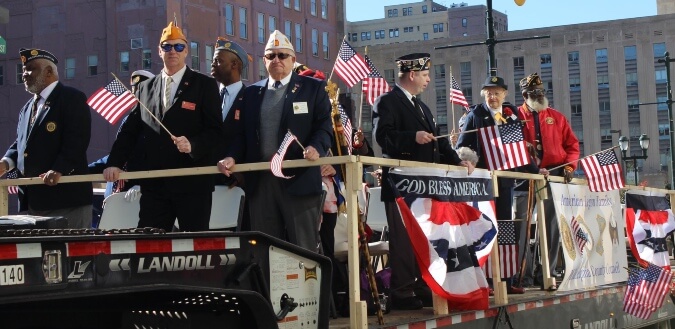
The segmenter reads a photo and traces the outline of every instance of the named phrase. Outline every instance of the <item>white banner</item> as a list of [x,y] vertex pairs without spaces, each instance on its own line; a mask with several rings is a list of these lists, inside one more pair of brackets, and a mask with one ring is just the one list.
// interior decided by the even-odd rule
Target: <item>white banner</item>
[[606,192],[591,192],[586,185],[577,185],[554,183],[550,183],[557,216],[565,259],[565,276],[558,288],[559,291],[565,291],[590,288],[603,285],[620,282],[627,280],[627,261],[624,231],[624,222],[621,211],[619,189]]

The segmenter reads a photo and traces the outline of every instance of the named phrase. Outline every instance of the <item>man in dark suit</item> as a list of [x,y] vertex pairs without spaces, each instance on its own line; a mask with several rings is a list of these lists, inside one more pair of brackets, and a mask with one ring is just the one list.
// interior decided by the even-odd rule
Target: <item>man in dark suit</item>
[[[219,37],[216,43],[216,47],[213,60],[211,66],[211,74],[219,84],[223,122],[222,126],[224,137],[223,144],[216,147],[216,161],[225,158],[237,133],[238,126],[240,119],[245,86],[241,80],[242,72],[247,69],[249,62],[249,57],[242,47],[236,43]],[[243,175],[239,173],[234,173],[228,180],[227,176],[218,174],[216,177],[216,184],[233,186],[243,184]]]
[[[508,95],[508,88],[504,81],[501,77],[492,76],[487,78],[481,89],[481,95],[485,101],[479,104],[473,105],[466,116],[465,123],[463,127],[457,143],[457,147],[467,147],[475,151],[479,158],[476,166],[479,168],[489,169],[484,154],[483,146],[480,140],[479,133],[474,130],[491,126],[517,122],[518,118],[517,113],[517,107],[505,102],[505,100]],[[514,180],[509,178],[498,178],[498,188],[499,196],[495,198],[496,218],[499,221],[513,221],[513,215],[512,207]],[[506,291],[511,294],[520,294],[525,293],[523,289],[509,284]],[[534,173],[539,171],[535,164],[521,170]],[[505,225],[509,225],[513,223],[505,223]],[[471,132],[464,133],[466,130]]]
[[[433,163],[444,163],[468,167],[470,173],[474,166],[467,161],[460,160],[457,154],[452,148],[447,138],[436,139],[439,131],[430,109],[417,97],[427,86],[429,82],[430,55],[425,53],[416,53],[401,57],[396,60],[399,69],[398,82],[393,90],[379,97],[374,104],[380,117],[375,132],[377,142],[382,148],[383,156],[396,159],[418,161]],[[390,264],[392,271],[391,283],[393,307],[399,309],[418,309],[423,306],[422,301],[417,298],[414,291],[415,282],[420,278],[419,271],[409,238],[394,199],[394,193],[388,181],[388,168],[382,168],[382,199],[386,204],[385,210],[389,227],[390,247]]]
[[[270,77],[245,88],[243,109],[239,115],[243,128],[239,130],[240,134],[234,141],[229,156],[218,162],[218,169],[227,176],[231,175],[236,163],[268,162],[276,152],[286,133],[290,130],[305,148],[305,152],[295,143],[288,148],[285,159],[306,159],[313,161],[326,154],[332,143],[332,126],[330,116],[330,102],[325,88],[326,83],[313,78],[300,76],[292,71],[295,60],[294,49],[287,37],[275,30],[271,35],[265,49],[264,62]],[[251,229],[264,232],[283,239],[309,250],[316,251],[318,242],[317,232],[321,210],[321,174],[318,166],[284,170],[284,174],[294,177],[287,179],[280,178],[267,171],[247,173],[245,190],[249,205]]]
[[[139,85],[137,96],[146,109],[139,104],[132,110],[126,123],[122,126],[108,158],[108,167],[103,171],[106,181],[117,181],[120,172],[141,136],[145,144],[144,160],[147,170],[154,170],[208,166],[213,164],[213,149],[222,138],[220,103],[216,81],[200,73],[192,71],[184,63],[188,55],[187,41],[181,30],[171,22],[163,31],[160,39],[159,54],[165,64],[161,73]],[[211,175],[198,175],[149,179],[144,179],[141,185],[142,196],[140,200],[139,227],[155,227],[170,231],[176,218],[182,231],[208,230],[214,181]],[[158,118],[163,126],[158,125]]]
[[18,168],[19,177],[41,177],[45,185],[30,185],[20,187],[20,211],[39,216],[63,216],[67,218],[69,228],[90,228],[92,220],[92,186],[89,182],[58,184],[61,175],[79,175],[88,173],[86,153],[90,140],[91,118],[86,96],[80,90],[60,84],[56,65],[58,61],[54,55],[46,51],[38,49],[21,49],[20,53],[23,66],[22,76],[26,90],[35,96],[25,104],[19,116],[16,139],[0,161],[0,175],[13,168]]

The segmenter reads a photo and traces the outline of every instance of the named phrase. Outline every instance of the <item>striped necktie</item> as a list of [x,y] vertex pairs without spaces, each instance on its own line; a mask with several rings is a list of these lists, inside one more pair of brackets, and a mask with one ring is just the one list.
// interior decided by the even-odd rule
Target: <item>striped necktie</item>
[[38,112],[38,105],[41,98],[42,97],[38,94],[36,94],[34,98],[34,99],[31,110],[30,122],[30,126],[32,127],[36,120]]
[[166,113],[171,106],[172,104],[171,85],[173,81],[171,77],[167,76],[165,80],[164,97],[164,111],[162,112]]

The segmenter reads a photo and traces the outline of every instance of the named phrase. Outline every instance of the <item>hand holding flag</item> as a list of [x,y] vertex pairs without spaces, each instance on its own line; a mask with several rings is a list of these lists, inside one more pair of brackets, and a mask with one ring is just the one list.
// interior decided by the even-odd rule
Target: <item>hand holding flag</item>
[[286,153],[292,142],[296,141],[305,152],[305,148],[300,143],[295,135],[289,130],[288,131],[279,148],[272,158],[270,164],[270,168],[274,176],[287,179],[294,177],[295,176],[285,176],[282,171],[282,167],[281,164]]

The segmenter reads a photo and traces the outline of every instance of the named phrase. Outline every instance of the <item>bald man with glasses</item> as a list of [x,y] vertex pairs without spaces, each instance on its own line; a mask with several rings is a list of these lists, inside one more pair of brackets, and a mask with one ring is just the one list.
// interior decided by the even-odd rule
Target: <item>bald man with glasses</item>
[[[317,79],[301,76],[293,71],[295,60],[294,48],[286,36],[275,30],[270,36],[265,48],[264,63],[270,77],[245,88],[243,100],[244,104],[240,116],[242,128],[232,145],[232,151],[218,163],[219,170],[227,176],[231,175],[237,163],[268,162],[277,151],[286,133],[290,130],[305,148],[305,152],[294,142],[288,149],[285,159],[305,159],[313,161],[326,154],[332,143],[332,125],[330,117],[330,102],[325,88],[326,83]],[[321,212],[321,174],[319,166],[291,169],[284,169],[284,174],[293,178],[287,179],[276,177],[269,171],[245,172],[245,189],[250,211],[250,225],[252,230],[260,231],[285,240],[309,250],[316,251],[318,244],[318,217]]]
[[[126,163],[139,140],[143,145],[143,153],[146,169],[155,170],[211,166],[214,161],[214,150],[222,138],[222,118],[218,87],[215,79],[194,71],[186,66],[185,61],[188,56],[187,40],[180,28],[171,23],[162,31],[158,51],[164,65],[160,74],[140,84],[136,95],[147,110],[138,105],[132,110],[127,120],[120,130],[111,150],[107,163],[109,167],[104,170],[104,178],[108,181],[117,181],[122,166]],[[142,195],[140,199],[139,227],[154,227],[171,231],[177,218],[181,231],[199,231],[208,230],[214,185],[214,178],[209,175],[186,176],[144,179],[141,184]],[[165,128],[161,127],[158,119]]]

